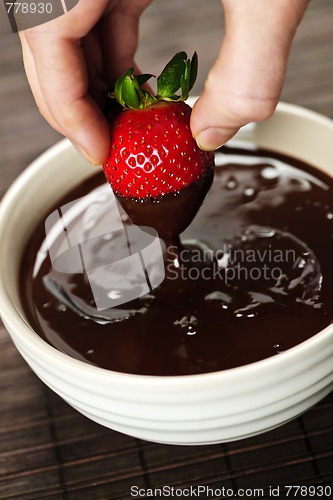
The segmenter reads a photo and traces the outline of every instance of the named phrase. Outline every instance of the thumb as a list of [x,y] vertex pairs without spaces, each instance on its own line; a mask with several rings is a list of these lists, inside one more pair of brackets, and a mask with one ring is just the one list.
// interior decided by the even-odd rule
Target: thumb
[[205,150],[215,150],[233,137],[240,127],[250,122],[262,121],[272,114],[279,100],[285,75],[291,44],[298,25],[307,6],[308,0],[269,0],[222,0],[225,12],[225,34],[220,53],[216,62],[210,71],[202,94],[194,106],[191,118],[191,127],[193,135],[200,147]]

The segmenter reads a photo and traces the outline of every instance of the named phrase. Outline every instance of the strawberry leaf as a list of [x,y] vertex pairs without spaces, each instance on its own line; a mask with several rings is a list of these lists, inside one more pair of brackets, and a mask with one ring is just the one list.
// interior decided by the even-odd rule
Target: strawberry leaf
[[[135,109],[139,109],[142,105],[144,98],[143,92],[140,88],[137,78],[133,75],[134,71],[134,68],[130,68],[122,77],[117,80],[115,87],[115,96],[118,102],[124,107]],[[147,75],[144,75],[142,79],[143,81],[146,77],[146,81],[148,80]]]
[[187,60],[187,56],[186,52],[182,51],[175,54],[172,58],[167,64],[164,68],[161,74],[165,71],[181,62]]
[[[170,60],[163,70],[161,74],[157,79],[157,98],[160,100],[165,100],[182,101],[187,99],[190,91],[194,84],[197,76],[197,72],[198,62],[197,53],[195,52],[191,60],[188,59],[186,52],[179,52]],[[176,95],[176,91],[181,90],[181,96]]]
[[115,85],[115,96],[118,102],[124,107],[137,107],[139,106],[137,94],[135,89],[132,83],[133,79],[134,68],[130,68],[123,76],[118,79]]
[[139,87],[143,86],[150,78],[154,77],[154,75],[150,74],[140,74],[136,76],[136,77]]
[[190,85],[190,74],[191,70],[190,66],[190,62],[188,59],[186,62],[186,67],[184,73],[181,78],[181,91],[182,91],[180,100],[185,100],[187,99],[189,95]]
[[174,94],[181,88],[181,81],[186,70],[187,62],[187,54],[184,52],[179,52],[170,60],[163,70],[161,74],[157,79],[157,96],[160,98],[173,98]]
[[179,90],[180,86],[180,82],[186,65],[185,61],[181,61],[172,66],[171,66],[162,72],[160,76],[157,79],[157,95],[162,98],[167,98],[172,96]]
[[157,99],[149,92],[143,89],[142,91],[143,95],[143,99],[142,97],[140,108],[145,108],[157,102]]
[[[196,81],[198,62],[197,54],[194,53],[191,60],[187,58],[187,53],[182,51],[177,53],[167,64],[160,75],[157,79],[157,94],[155,97],[146,90],[140,88],[154,75],[148,74],[142,74],[134,77],[134,68],[130,68],[125,74],[118,79],[115,85],[114,92],[108,92],[108,97],[115,97],[119,104],[125,108],[140,109],[147,107],[158,101],[183,101],[187,99],[190,91]],[[176,94],[180,89],[180,95]]]
[[190,63],[190,67],[189,86],[189,91],[191,91],[193,87],[197,77],[198,69],[198,56],[196,52],[194,52]]

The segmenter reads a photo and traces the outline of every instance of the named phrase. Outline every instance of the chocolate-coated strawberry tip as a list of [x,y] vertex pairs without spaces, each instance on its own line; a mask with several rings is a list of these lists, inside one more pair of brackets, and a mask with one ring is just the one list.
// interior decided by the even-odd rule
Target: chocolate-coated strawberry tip
[[214,170],[210,168],[205,175],[195,182],[177,192],[168,193],[159,197],[134,198],[123,196],[116,194],[117,199],[132,221],[136,225],[154,228],[157,232],[160,238],[167,240],[179,235],[185,230],[192,221],[200,208],[211,186],[214,174]]

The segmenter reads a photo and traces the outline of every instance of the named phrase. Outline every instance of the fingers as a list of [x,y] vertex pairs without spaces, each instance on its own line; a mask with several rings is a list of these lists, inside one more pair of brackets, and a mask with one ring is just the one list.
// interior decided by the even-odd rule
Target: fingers
[[101,0],[97,3],[86,0],[82,0],[65,15],[46,24],[20,33],[26,72],[35,99],[40,111],[52,127],[69,138],[84,157],[94,164],[103,163],[107,157],[109,146],[109,127],[97,104],[102,105],[102,92],[107,88],[109,83],[133,65],[134,54],[137,48],[138,26],[139,15],[152,0]]
[[201,148],[207,150],[215,150],[233,137],[240,127],[250,122],[262,121],[272,114],[279,100],[284,80],[289,52],[294,35],[307,5],[307,0],[269,0],[223,0],[226,22],[224,38],[218,59],[210,71],[202,94],[193,109],[191,120],[192,133]]
[[112,3],[104,0],[97,5],[87,0],[81,0],[77,6],[65,15],[45,24],[20,33],[26,72],[35,99],[41,113],[56,130],[69,138],[84,157],[94,164],[99,164],[106,159],[108,151],[109,133],[108,126],[99,108],[87,92],[89,84],[85,58],[81,46],[81,38],[89,33],[92,44],[92,48],[88,57],[90,72],[96,76],[96,67],[101,66],[99,53],[100,49],[93,37],[91,31],[94,25]]
[[108,147],[108,126],[100,110],[88,94],[88,81],[85,63],[80,45],[77,40],[60,38],[57,34],[41,32],[36,31],[23,39],[24,52],[28,56],[27,73],[32,89],[41,112],[52,126],[72,140],[82,154],[93,164],[99,164],[106,158]]
[[28,44],[25,39],[25,32],[19,32],[20,37],[22,46],[23,58],[24,65],[28,81],[31,89],[38,108],[43,117],[47,120],[52,127],[59,132],[62,133],[60,128],[53,118],[50,112],[46,103],[40,87],[37,73],[34,60],[33,55]]

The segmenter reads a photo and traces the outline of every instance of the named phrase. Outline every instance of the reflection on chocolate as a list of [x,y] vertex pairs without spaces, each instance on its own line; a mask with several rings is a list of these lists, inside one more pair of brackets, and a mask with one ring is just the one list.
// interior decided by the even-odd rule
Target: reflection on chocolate
[[[141,374],[170,375],[193,374],[231,368],[276,355],[311,337],[330,323],[333,315],[333,181],[328,176],[301,162],[281,155],[261,150],[246,150],[227,147],[217,154],[214,182],[196,217],[181,236],[181,246],[176,237],[165,249],[165,279],[159,287],[128,303],[99,313],[95,308],[94,298],[85,274],[66,274],[53,270],[44,246],[40,252],[45,236],[44,219],[40,222],[25,251],[22,266],[22,299],[31,324],[44,339],[57,348],[89,363],[117,371]],[[84,183],[59,202],[57,206],[91,193],[92,200],[100,200],[108,188],[102,174]],[[156,219],[165,238],[177,233],[172,228],[175,221],[183,229],[186,219],[178,216],[178,209],[171,215],[170,210],[164,207]],[[126,245],[125,240],[113,238],[100,239],[94,247],[95,255],[105,255],[118,245]],[[144,207],[145,225],[156,225],[154,216],[157,206]],[[121,291],[106,289],[107,294],[117,296]],[[123,214],[125,228],[132,222]]]

